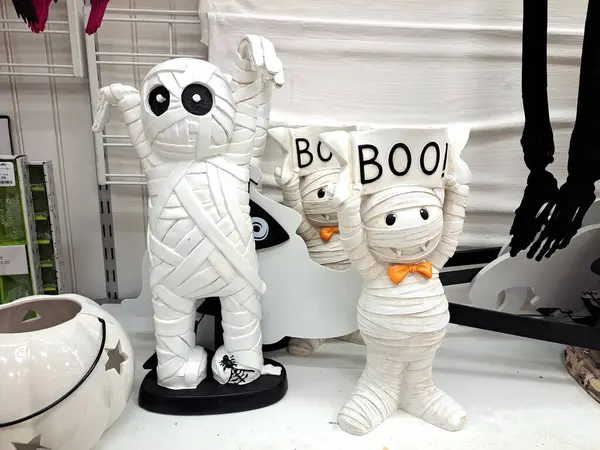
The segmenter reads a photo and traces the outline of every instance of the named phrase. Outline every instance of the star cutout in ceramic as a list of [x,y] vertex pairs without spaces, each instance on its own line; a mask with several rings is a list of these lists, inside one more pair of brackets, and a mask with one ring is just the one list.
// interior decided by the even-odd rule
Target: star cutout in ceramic
[[41,445],[41,435],[37,436],[27,443],[14,443],[13,441],[12,445],[13,445],[15,450],[50,450],[50,449]]
[[113,349],[105,349],[108,356],[108,359],[105,366],[105,370],[108,371],[112,369],[116,370],[118,374],[121,374],[121,365],[128,360],[128,356],[122,352],[120,341],[118,341],[116,347]]

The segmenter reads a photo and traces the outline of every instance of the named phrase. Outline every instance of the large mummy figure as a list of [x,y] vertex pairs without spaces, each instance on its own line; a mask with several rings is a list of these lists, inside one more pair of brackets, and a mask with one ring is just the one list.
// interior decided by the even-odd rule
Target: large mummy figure
[[332,195],[337,205],[341,238],[352,264],[363,277],[363,287],[357,310],[359,328],[367,348],[367,360],[365,369],[349,399],[340,411],[338,419],[340,427],[349,433],[363,435],[377,426],[397,409],[401,409],[447,430],[458,430],[466,424],[466,414],[458,403],[436,387],[432,379],[432,367],[434,356],[442,341],[449,321],[448,304],[438,273],[455,251],[462,230],[468,193],[468,167],[458,156],[468,137],[468,131],[446,133],[446,129],[414,130],[392,129],[350,133],[338,132],[322,134],[320,138],[340,160],[343,167]]
[[197,299],[220,296],[224,331],[224,345],[216,351],[211,365],[215,379],[220,383],[247,384],[263,374],[277,372],[272,366],[263,366],[260,295],[266,287],[260,278],[249,210],[249,169],[253,159],[260,156],[256,149],[266,137],[271,87],[283,85],[283,69],[272,44],[265,38],[248,35],[240,43],[231,80],[216,67],[205,61],[185,58],[169,60],[152,68],[144,79],[141,92],[132,87],[115,84],[101,89],[94,131],[100,131],[108,120],[109,106],[116,106],[121,114],[142,164],[148,184],[149,210],[147,241],[151,269],[150,278],[158,359],[157,374],[159,384],[170,389],[193,389],[205,378],[207,370],[207,352],[195,344],[194,325]]
[[[342,244],[339,234],[337,211],[327,193],[328,187],[334,184],[339,174],[339,164],[330,152],[323,149],[318,139],[318,134],[342,129],[350,131],[357,127],[336,127],[308,126],[296,128],[279,127],[268,130],[269,136],[274,139],[284,155],[282,166],[275,169],[275,179],[282,191],[283,204],[301,214],[302,220],[297,232],[306,243],[310,258],[317,263],[334,270],[346,270],[350,268],[350,262]],[[318,349],[325,339],[292,338],[288,345],[288,352],[298,356],[308,356]],[[362,343],[359,332],[339,338],[356,343]]]

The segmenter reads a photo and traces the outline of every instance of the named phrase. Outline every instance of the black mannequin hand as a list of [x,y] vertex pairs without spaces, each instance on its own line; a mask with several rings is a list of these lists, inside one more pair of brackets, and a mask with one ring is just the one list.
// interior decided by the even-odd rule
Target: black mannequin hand
[[553,213],[541,234],[531,247],[528,253],[528,258],[534,258],[539,261],[544,257],[549,258],[556,250],[565,248],[582,225],[583,219],[596,198],[595,193],[594,183],[590,182],[572,181],[572,179],[566,182],[560,189],[557,201]]
[[510,231],[512,238],[510,244],[510,255],[514,257],[521,251],[529,247],[534,240],[536,236],[545,225],[552,210],[556,203],[558,195],[558,184],[553,175],[544,169],[540,171],[532,171],[529,175],[523,198],[520,205],[515,212],[515,218]]

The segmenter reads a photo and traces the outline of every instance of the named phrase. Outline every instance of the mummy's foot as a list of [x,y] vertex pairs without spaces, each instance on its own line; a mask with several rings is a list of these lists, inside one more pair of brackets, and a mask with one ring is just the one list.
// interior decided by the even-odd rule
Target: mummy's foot
[[296,356],[306,357],[311,355],[321,346],[325,339],[313,339],[293,338],[289,341],[287,349],[289,353]]
[[412,388],[402,394],[402,399],[399,405],[401,409],[434,425],[449,431],[457,431],[463,428],[467,422],[467,415],[460,405],[453,399],[441,390],[434,386],[426,389],[418,388]]
[[354,390],[350,398],[342,408],[339,413],[338,418],[338,423],[341,429],[353,435],[365,435],[379,425],[393,413],[397,410],[397,401],[385,391],[384,387],[363,373]]
[[230,352],[226,352],[224,346],[220,346],[215,353],[211,365],[213,373],[213,377],[219,384],[229,384],[242,385],[250,383],[260,377],[263,366],[262,353],[260,356],[260,367],[250,367],[237,359],[243,359],[243,355],[239,358]]
[[[174,390],[187,389],[194,389],[205,379],[207,371],[207,352],[201,347],[194,347],[190,352],[189,356],[186,361],[182,361],[182,359],[176,356],[170,359],[162,368],[159,361],[159,366],[157,367],[158,385]],[[182,363],[175,373],[169,376],[164,373],[170,370],[170,366],[175,363]]]

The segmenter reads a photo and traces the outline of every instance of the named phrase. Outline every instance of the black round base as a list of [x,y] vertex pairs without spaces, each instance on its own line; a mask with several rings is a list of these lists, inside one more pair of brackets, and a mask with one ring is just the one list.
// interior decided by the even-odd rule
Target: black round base
[[[196,389],[173,390],[158,386],[155,367],[151,369],[142,382],[139,393],[139,405],[145,410],[161,414],[174,415],[212,415],[239,412],[262,408],[276,403],[284,397],[288,387],[286,371],[282,364],[265,357],[264,363],[283,368],[280,376],[268,375],[263,375],[256,380],[246,385],[222,385],[215,381],[209,364],[206,377]],[[209,355],[208,362],[212,359],[212,352],[206,351]]]

